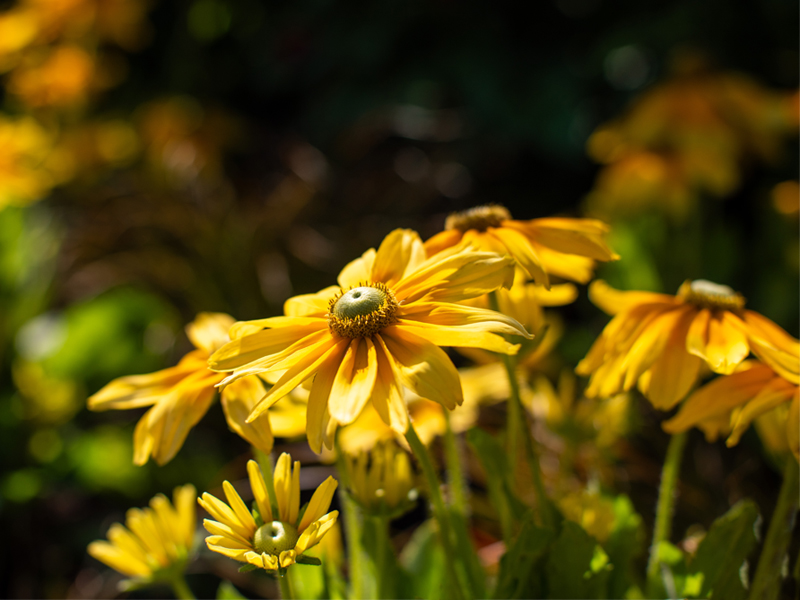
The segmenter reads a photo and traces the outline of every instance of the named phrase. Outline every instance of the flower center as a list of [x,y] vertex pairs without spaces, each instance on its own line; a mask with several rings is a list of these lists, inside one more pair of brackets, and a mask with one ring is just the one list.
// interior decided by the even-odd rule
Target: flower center
[[278,556],[281,552],[294,549],[299,538],[299,534],[296,527],[290,524],[279,521],[273,521],[258,528],[255,533],[253,543],[254,548],[257,552]]
[[382,283],[370,283],[352,288],[332,298],[329,305],[328,318],[330,329],[340,336],[354,338],[371,336],[395,321],[394,317],[398,304],[391,290]]
[[705,280],[690,281],[686,280],[679,289],[677,296],[685,301],[701,308],[728,310],[735,312],[741,311],[745,305],[745,298],[728,286],[718,284]]
[[490,227],[499,227],[503,221],[511,219],[511,214],[505,207],[498,205],[486,205],[472,208],[461,212],[453,213],[448,216],[445,222],[445,230],[449,230],[456,229],[462,232],[470,230],[486,231]]

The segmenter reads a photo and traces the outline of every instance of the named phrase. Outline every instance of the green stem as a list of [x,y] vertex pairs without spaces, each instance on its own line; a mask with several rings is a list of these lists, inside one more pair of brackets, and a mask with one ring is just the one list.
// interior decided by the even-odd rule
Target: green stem
[[277,499],[274,484],[274,466],[271,454],[266,454],[253,446],[252,450],[257,461],[262,471],[268,494],[270,501],[270,505],[273,515],[276,519],[279,514]]
[[414,454],[420,463],[427,482],[433,507],[434,517],[438,525],[438,535],[445,558],[444,562],[450,582],[450,588],[455,599],[462,600],[470,595],[462,590],[462,580],[457,576],[454,564],[457,555],[454,546],[454,540],[451,533],[451,525],[442,499],[439,480],[428,452],[426,448],[419,438],[411,422],[405,436]]
[[782,579],[780,575],[783,561],[790,542],[798,506],[798,496],[800,496],[800,473],[798,473],[798,464],[793,457],[788,457],[778,501],[773,513],[762,551],[750,590],[749,600],[773,600],[779,597]]
[[398,595],[392,590],[392,579],[390,570],[389,559],[391,549],[391,545],[389,533],[389,519],[384,516],[371,516],[372,523],[376,536],[376,553],[375,560],[377,584],[377,598],[384,600],[390,600]]
[[350,583],[350,597],[355,599],[367,597],[365,583],[365,560],[362,542],[362,524],[360,511],[346,490],[349,489],[349,472],[347,467],[345,455],[340,446],[337,438],[335,444],[337,469],[341,485],[339,489],[339,496],[344,514],[344,524],[348,546],[348,567]]
[[451,504],[460,514],[465,515],[467,508],[467,489],[462,467],[461,456],[457,443],[456,437],[452,429],[451,422],[448,410],[444,409],[443,412],[446,426],[444,439],[446,460],[449,477],[449,483],[451,490]]
[[656,510],[656,517],[647,570],[648,589],[652,591],[660,587],[660,563],[658,557],[660,543],[669,540],[671,533],[680,467],[687,438],[687,431],[671,436],[662,470],[661,481]]
[[278,576],[278,579],[280,588],[281,598],[284,600],[293,600],[294,596],[290,578],[286,572]]
[[182,573],[178,573],[169,581],[175,596],[179,600],[195,600],[195,597],[188,585],[183,574]]

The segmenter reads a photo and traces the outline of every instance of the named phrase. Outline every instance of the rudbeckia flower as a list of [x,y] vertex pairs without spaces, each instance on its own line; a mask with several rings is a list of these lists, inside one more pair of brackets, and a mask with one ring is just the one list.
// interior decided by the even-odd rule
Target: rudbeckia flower
[[230,330],[232,341],[215,352],[208,362],[211,370],[232,372],[222,383],[223,386],[249,374],[283,374],[251,413],[249,420],[256,419],[295,387],[314,376],[307,408],[307,436],[313,450],[320,453],[323,441],[331,448],[334,428],[353,422],[368,403],[372,405],[386,424],[402,435],[408,429],[408,414],[402,391],[403,386],[452,410],[464,400],[457,370],[440,346],[478,347],[511,355],[520,347],[508,342],[502,334],[531,337],[516,320],[493,311],[460,305],[455,303],[513,283],[513,260],[496,254],[456,248],[428,259],[418,234],[409,230],[396,230],[387,236],[377,251],[371,249],[345,267],[338,277],[339,286],[289,299],[283,308],[286,316],[236,323]]
[[[219,313],[201,313],[185,330],[195,349],[184,356],[176,366],[150,374],[121,377],[111,382],[88,399],[88,409],[96,411],[115,409],[128,409],[152,406],[139,421],[134,432],[134,464],[143,465],[152,456],[160,466],[171,460],[182,446],[190,430],[207,412],[214,397],[216,386],[224,377],[208,369],[207,362],[211,353],[228,341],[228,330],[235,320],[228,315]],[[267,416],[254,423],[245,424],[245,420],[255,401],[253,394],[261,396],[263,391],[257,381],[243,381],[225,390],[222,402],[227,421],[232,429],[253,445],[265,452],[271,452],[273,439]]]
[[206,538],[208,548],[235,560],[273,571],[286,568],[297,562],[303,562],[303,553],[320,542],[323,537],[334,525],[338,516],[338,510],[326,514],[338,483],[332,477],[328,477],[315,492],[304,512],[300,514],[300,462],[295,462],[292,469],[291,457],[284,452],[277,461],[273,479],[277,502],[278,514],[273,514],[262,473],[257,463],[252,460],[248,462],[247,468],[257,511],[250,511],[232,485],[226,480],[223,485],[228,505],[206,492],[197,502],[216,520],[204,519],[204,526],[211,535]]
[[172,505],[161,493],[150,500],[150,507],[141,509],[135,508],[127,511],[125,527],[118,523],[112,524],[107,533],[108,541],[94,541],[88,547],[88,552],[91,556],[132,579],[126,587],[136,586],[152,582],[172,580],[176,574],[180,574],[192,550],[195,528],[195,508],[196,490],[191,484],[174,489]]
[[615,260],[619,258],[606,244],[604,239],[609,227],[601,221],[588,219],[544,218],[522,221],[512,220],[510,212],[504,207],[497,205],[475,207],[459,213],[452,214],[445,220],[445,230],[435,235],[425,242],[425,249],[430,256],[465,241],[481,250],[512,256],[524,272],[538,284],[550,288],[550,274],[587,284],[592,277],[595,261]]
[[[756,363],[743,365],[740,370],[730,375],[717,378],[691,394],[674,417],[663,423],[664,430],[670,433],[678,433],[695,426],[703,429],[709,442],[715,440],[722,431],[731,431],[726,443],[728,447],[735,445],[754,419],[782,405],[789,404],[786,434],[790,449],[800,460],[800,387],[778,375],[767,365]],[[795,370],[800,371],[800,358],[798,364]]]
[[668,410],[683,398],[697,382],[704,364],[716,373],[731,374],[751,352],[789,381],[798,383],[797,358],[800,353],[800,343],[772,321],[753,311],[744,309],[745,299],[729,287],[702,280],[683,283],[676,296],[640,291],[620,292],[599,281],[593,283],[589,291],[591,300],[606,312],[615,315],[575,370],[578,374],[592,377],[585,394],[590,397],[609,397],[632,388],[635,384],[657,409]]

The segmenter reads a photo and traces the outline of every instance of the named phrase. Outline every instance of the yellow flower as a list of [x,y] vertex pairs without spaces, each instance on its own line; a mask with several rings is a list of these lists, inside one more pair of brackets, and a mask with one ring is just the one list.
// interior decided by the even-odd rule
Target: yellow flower
[[[788,405],[788,418],[786,422],[786,435],[790,448],[796,457],[800,458],[800,387],[777,374],[767,365],[753,362],[742,366],[737,372],[714,380],[692,393],[674,417],[663,423],[663,429],[670,433],[678,433],[695,426],[703,429],[709,441],[714,441],[721,432],[731,432],[726,442],[728,448],[736,444],[754,419],[783,405]],[[795,357],[796,361],[800,362],[800,358]]]
[[204,519],[204,526],[211,535],[206,538],[208,548],[235,560],[269,570],[282,569],[300,561],[304,552],[318,543],[334,525],[338,516],[338,510],[326,514],[338,483],[329,476],[314,493],[305,511],[300,515],[300,462],[295,462],[292,470],[291,457],[284,452],[277,462],[274,477],[278,514],[273,514],[264,479],[258,464],[251,460],[247,467],[258,516],[251,513],[234,488],[227,480],[223,486],[229,506],[206,492],[198,502],[216,520]]
[[346,457],[349,476],[350,493],[366,510],[374,514],[393,515],[411,508],[413,498],[409,498],[414,482],[408,454],[391,441],[376,446],[369,452],[361,452],[354,456]]
[[289,299],[283,308],[286,316],[236,323],[230,330],[232,341],[216,351],[209,361],[210,369],[233,372],[222,382],[224,386],[249,374],[282,374],[250,416],[253,420],[297,386],[313,376],[307,410],[307,436],[313,451],[320,452],[323,442],[331,448],[334,428],[353,422],[368,403],[374,406],[382,420],[402,435],[408,427],[408,414],[402,392],[403,386],[452,410],[463,401],[461,386],[455,367],[440,346],[479,347],[512,355],[519,349],[498,334],[530,336],[518,322],[497,312],[455,304],[462,300],[484,294],[503,285],[509,287],[513,276],[513,261],[508,257],[456,248],[426,260],[420,236],[409,230],[396,230],[387,236],[377,251],[371,249],[345,267],[338,277],[339,286]]
[[579,375],[592,376],[586,393],[590,397],[609,397],[636,385],[655,407],[664,410],[670,409],[687,394],[699,379],[703,365],[720,374],[731,374],[751,352],[791,382],[798,383],[797,357],[800,353],[800,343],[767,318],[744,308],[745,299],[728,287],[701,280],[682,284],[676,296],[641,291],[619,292],[600,281],[593,282],[589,292],[591,300],[605,311],[615,316],[575,370]]
[[619,258],[605,243],[604,239],[609,227],[598,220],[561,218],[543,218],[526,221],[512,220],[511,215],[507,209],[497,204],[477,207],[458,213],[450,214],[445,223],[445,231],[435,235],[424,244],[429,257],[462,242],[467,242],[481,250],[511,255],[523,271],[538,284],[550,287],[550,274],[586,284],[591,279],[595,262],[614,260]]
[[[212,352],[228,341],[228,330],[235,320],[223,313],[201,313],[186,329],[188,337],[196,349],[184,356],[176,366],[150,374],[121,377],[111,382],[88,399],[88,408],[92,410],[127,409],[152,406],[137,424],[134,435],[134,464],[143,465],[152,456],[161,466],[173,458],[183,444],[190,430],[205,415],[214,397],[216,385],[222,380],[223,376],[208,369],[207,361]],[[243,380],[225,390],[222,401],[227,421],[233,430],[253,445],[265,452],[271,451],[273,439],[267,416],[249,424],[244,423],[252,405],[264,394],[259,382]]]
[[615,523],[615,517],[613,501],[589,490],[583,489],[566,493],[557,500],[558,506],[565,518],[579,524],[590,535],[601,543],[605,543],[614,529]]
[[109,529],[107,535],[109,541],[94,541],[88,547],[89,554],[117,571],[142,583],[169,579],[175,571],[181,572],[192,550],[195,528],[195,508],[196,490],[191,484],[174,489],[172,505],[161,493],[150,500],[150,507],[141,509],[135,508],[127,511],[125,526],[115,522]]

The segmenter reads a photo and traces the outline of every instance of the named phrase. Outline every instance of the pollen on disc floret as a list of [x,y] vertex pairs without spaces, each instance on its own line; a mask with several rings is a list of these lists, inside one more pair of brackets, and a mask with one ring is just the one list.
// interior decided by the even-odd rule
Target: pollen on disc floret
[[399,305],[393,293],[384,283],[362,283],[341,292],[332,298],[329,303],[328,320],[330,329],[339,336],[351,338],[368,337],[377,333],[385,327],[395,322],[395,314]]
[[685,301],[699,307],[714,310],[727,310],[735,312],[743,310],[746,300],[742,295],[728,286],[701,279],[702,280],[687,281],[682,284],[678,291],[678,296]]
[[450,230],[455,229],[464,232],[470,230],[485,231],[490,227],[500,227],[503,221],[511,220],[511,214],[506,208],[500,205],[493,204],[470,208],[464,211],[453,213],[448,216],[445,222],[445,230]]

